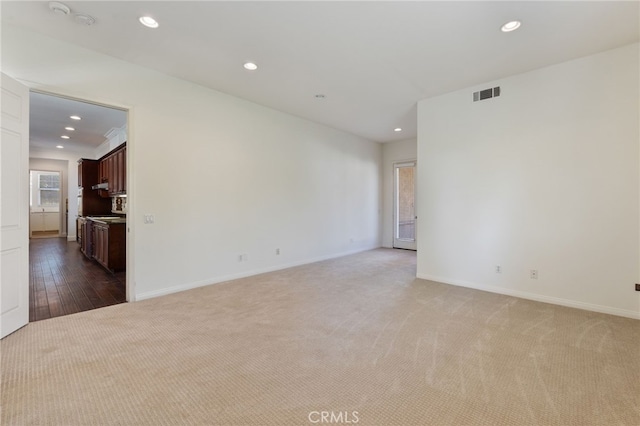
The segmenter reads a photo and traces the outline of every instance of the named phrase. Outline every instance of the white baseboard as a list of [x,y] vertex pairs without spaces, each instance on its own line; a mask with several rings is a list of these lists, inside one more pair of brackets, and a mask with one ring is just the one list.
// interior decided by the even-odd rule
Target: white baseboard
[[577,301],[515,290],[505,288],[479,284],[471,282],[450,279],[423,274],[417,274],[417,278],[446,284],[464,287],[521,298],[579,309],[619,316],[636,319],[640,319],[640,312],[638,312],[606,306]]
[[68,235],[67,237],[67,241],[76,241],[76,236],[74,236]]
[[138,301],[162,296],[183,291],[214,284],[217,284],[256,275],[290,268],[303,265],[331,259],[345,256],[375,249],[380,248],[380,245],[352,250],[335,254],[327,255],[289,263],[276,265],[228,275],[182,284],[158,290],[141,293],[135,296],[135,300]]

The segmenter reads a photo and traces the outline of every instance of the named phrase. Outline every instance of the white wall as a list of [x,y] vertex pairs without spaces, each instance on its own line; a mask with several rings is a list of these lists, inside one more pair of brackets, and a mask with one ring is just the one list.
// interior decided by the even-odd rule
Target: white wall
[[[420,102],[418,110],[418,208],[420,212],[420,226],[418,230],[418,277],[621,315],[640,318],[640,294],[633,290],[640,277],[639,222],[639,44],[625,47],[470,88]],[[499,98],[472,103],[472,91],[500,85],[503,93]],[[539,270],[539,279],[529,279],[530,269]],[[502,265],[502,274],[495,273],[495,265]]]
[[393,247],[393,232],[394,186],[394,163],[410,160],[417,160],[417,140],[413,138],[395,142],[384,143],[382,146],[383,166],[383,206],[382,229],[382,247]]
[[[134,264],[129,264],[129,283],[139,299],[236,277],[380,246],[381,148],[379,144],[106,56],[7,25],[2,26],[2,65],[5,73],[39,89],[129,109],[128,173],[129,247]],[[154,214],[155,225],[142,224],[144,214]],[[238,262],[238,255],[248,254],[248,262]],[[281,249],[281,255],[275,256],[276,247]]]

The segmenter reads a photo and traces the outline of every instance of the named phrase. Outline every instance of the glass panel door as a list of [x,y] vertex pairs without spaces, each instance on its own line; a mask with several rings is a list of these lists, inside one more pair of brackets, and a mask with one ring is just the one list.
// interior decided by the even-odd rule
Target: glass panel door
[[394,247],[413,250],[416,250],[416,219],[415,202],[416,162],[407,162],[394,165],[394,176],[395,180],[394,191]]

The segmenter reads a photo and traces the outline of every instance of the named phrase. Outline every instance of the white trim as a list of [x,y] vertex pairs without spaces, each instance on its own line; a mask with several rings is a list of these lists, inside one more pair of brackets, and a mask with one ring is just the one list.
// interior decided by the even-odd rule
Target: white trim
[[110,100],[90,98],[92,99],[87,98],[85,94],[75,93],[59,87],[54,87],[22,79],[20,81],[28,87],[31,93],[33,92],[50,96],[54,96],[60,98],[87,103],[98,106],[121,110],[126,112],[130,107]]
[[135,189],[136,174],[133,167],[135,159],[136,146],[135,139],[131,137],[133,134],[135,114],[135,108],[131,106],[126,109],[127,118],[126,121],[125,135],[127,144],[126,153],[126,178],[127,210],[126,237],[125,241],[126,249],[126,270],[125,274],[126,290],[126,298],[127,302],[134,302],[136,298],[135,285],[135,269],[136,265],[135,260],[135,237],[136,223],[135,219],[137,210],[136,205]]
[[531,300],[579,309],[608,314],[640,320],[640,312],[616,308],[600,305],[543,295],[504,288],[480,284],[459,280],[452,280],[440,277],[437,277],[426,274],[417,274],[417,278],[452,285],[464,287],[500,294]]
[[230,281],[238,279],[261,274],[290,268],[336,258],[380,248],[379,244],[374,246],[352,250],[336,254],[327,255],[300,261],[247,271],[204,280],[181,284],[164,289],[151,291],[135,295],[135,300],[138,301],[171,294],[196,288]]

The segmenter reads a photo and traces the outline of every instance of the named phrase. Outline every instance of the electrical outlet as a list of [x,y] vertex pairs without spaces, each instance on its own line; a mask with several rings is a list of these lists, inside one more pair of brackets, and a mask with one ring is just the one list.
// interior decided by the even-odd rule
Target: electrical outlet
[[153,224],[154,222],[154,215],[150,214],[145,214],[144,217],[144,224]]
[[495,270],[496,273],[500,274],[501,272],[501,267],[500,265],[496,265]]
[[245,262],[249,260],[248,258],[248,254],[242,254],[241,257],[243,262]]
[[280,255],[281,254],[280,249],[281,248],[276,248],[275,253],[276,255]]
[[538,279],[538,270],[534,269],[533,269],[531,270],[530,271],[530,278],[533,279]]

